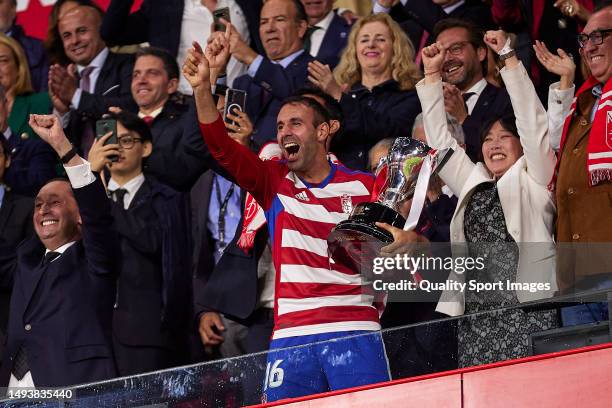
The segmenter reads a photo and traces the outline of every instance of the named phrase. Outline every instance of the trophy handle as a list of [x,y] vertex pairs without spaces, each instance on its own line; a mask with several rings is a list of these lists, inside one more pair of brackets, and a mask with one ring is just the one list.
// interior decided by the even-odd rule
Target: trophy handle
[[428,154],[423,160],[415,188],[410,211],[403,229],[406,231],[414,230],[418,224],[424,205],[431,175],[440,170],[446,163],[453,153],[453,149],[449,148],[447,149],[439,150],[432,154]]

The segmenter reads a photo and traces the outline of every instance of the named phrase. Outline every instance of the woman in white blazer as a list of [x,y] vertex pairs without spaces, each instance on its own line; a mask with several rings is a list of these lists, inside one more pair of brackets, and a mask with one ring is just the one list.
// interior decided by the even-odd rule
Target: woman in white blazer
[[426,77],[416,85],[421,104],[428,144],[434,148],[452,148],[454,153],[439,174],[459,200],[450,228],[452,243],[470,243],[469,254],[453,254],[475,256],[486,254],[492,255],[485,272],[451,273],[448,279],[458,282],[506,280],[526,284],[542,283],[539,291],[518,290],[476,291],[444,291],[436,309],[451,316],[474,313],[472,317],[462,319],[459,325],[459,360],[462,367],[521,357],[528,354],[528,336],[531,332],[545,330],[557,326],[556,312],[541,312],[525,313],[520,309],[492,314],[486,311],[518,303],[552,296],[556,289],[553,237],[555,206],[552,193],[546,188],[554,173],[555,157],[548,140],[548,121],[546,112],[540,102],[527,72],[506,43],[506,34],[501,31],[488,31],[484,39],[486,44],[506,60],[501,73],[512,103],[516,117],[494,118],[484,129],[482,139],[483,162],[474,164],[463,150],[449,134],[446,123],[442,80],[440,74],[444,64],[446,49],[454,44],[437,43],[425,48],[422,53]]

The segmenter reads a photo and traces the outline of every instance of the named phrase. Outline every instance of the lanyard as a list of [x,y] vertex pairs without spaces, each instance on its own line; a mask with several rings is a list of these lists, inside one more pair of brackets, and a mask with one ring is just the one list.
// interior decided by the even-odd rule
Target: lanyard
[[215,175],[214,179],[216,190],[216,197],[219,207],[218,224],[219,242],[220,250],[223,250],[227,244],[225,241],[225,217],[229,200],[233,193],[235,185],[232,183],[222,202],[221,197],[220,186],[218,180],[219,176]]

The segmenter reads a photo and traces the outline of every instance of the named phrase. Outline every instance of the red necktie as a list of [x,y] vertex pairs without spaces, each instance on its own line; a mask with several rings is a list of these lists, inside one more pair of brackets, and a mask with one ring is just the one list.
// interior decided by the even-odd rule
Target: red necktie
[[150,116],[145,116],[142,118],[145,123],[150,127],[151,126],[153,121],[154,121],[154,117]]

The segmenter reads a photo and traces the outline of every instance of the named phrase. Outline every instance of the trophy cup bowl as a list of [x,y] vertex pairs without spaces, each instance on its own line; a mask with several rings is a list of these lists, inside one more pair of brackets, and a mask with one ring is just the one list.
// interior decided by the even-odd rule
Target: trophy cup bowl
[[[376,222],[386,223],[400,229],[404,227],[406,220],[400,213],[400,208],[403,203],[414,196],[418,177],[425,158],[432,150],[429,146],[417,140],[406,137],[400,137],[395,140],[386,158],[380,164],[386,168],[386,177],[376,202],[364,202],[355,206],[348,219],[340,222],[329,235],[327,240],[330,255],[334,261],[347,266],[352,270],[357,271],[370,269],[373,259],[379,255],[380,249],[393,241],[393,235],[385,230],[376,226]],[[384,170],[378,169],[377,174],[381,173],[379,177],[384,177]]]

